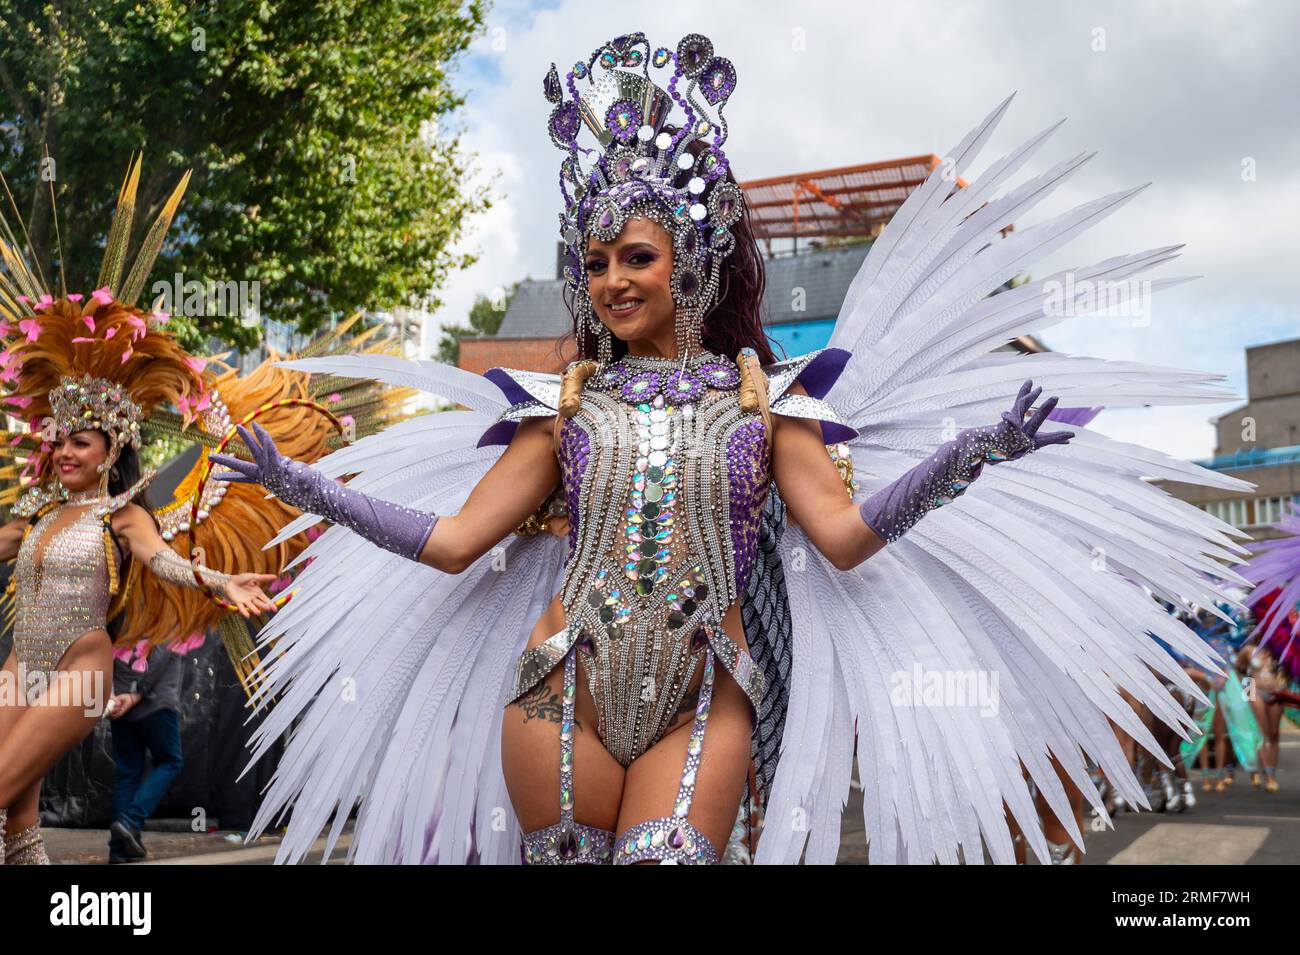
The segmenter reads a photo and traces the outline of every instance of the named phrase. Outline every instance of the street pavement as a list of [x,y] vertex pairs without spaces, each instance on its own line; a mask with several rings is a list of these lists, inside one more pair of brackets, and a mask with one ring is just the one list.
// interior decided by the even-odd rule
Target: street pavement
[[[1163,864],[1294,864],[1300,861],[1300,731],[1284,721],[1278,775],[1281,791],[1275,794],[1252,788],[1248,774],[1237,772],[1235,785],[1223,793],[1202,792],[1198,772],[1193,771],[1197,804],[1191,811],[1176,813],[1121,813],[1110,830],[1092,821],[1085,806],[1085,854],[1080,863],[1090,865]],[[272,834],[245,845],[243,834],[146,831],[143,837],[151,858],[143,864],[241,864],[272,865],[280,838]],[[107,830],[46,830],[47,849],[55,864],[106,864]],[[860,790],[854,785],[844,815],[838,864],[864,864],[867,860]],[[340,865],[350,843],[350,824],[330,861]],[[324,847],[320,840],[305,862],[319,864]]]

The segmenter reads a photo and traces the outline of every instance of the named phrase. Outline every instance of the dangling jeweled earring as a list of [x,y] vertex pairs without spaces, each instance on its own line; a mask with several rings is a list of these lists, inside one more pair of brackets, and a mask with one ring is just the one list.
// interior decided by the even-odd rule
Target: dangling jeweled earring
[[592,303],[588,294],[584,292],[581,297],[580,304],[583,319],[588,329],[595,339],[597,346],[597,359],[602,367],[607,367],[612,359],[612,334],[607,326],[597,317]]
[[676,321],[676,331],[678,356],[682,361],[683,369],[690,357],[702,351],[702,312],[697,306],[682,306],[677,310]]

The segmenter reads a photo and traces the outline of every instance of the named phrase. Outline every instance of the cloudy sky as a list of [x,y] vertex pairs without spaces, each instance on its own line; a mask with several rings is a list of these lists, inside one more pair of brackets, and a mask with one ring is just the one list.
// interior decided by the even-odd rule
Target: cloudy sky
[[[1036,222],[1092,198],[1146,182],[1153,184],[1126,207],[1033,268],[1036,275],[1161,245],[1187,243],[1181,258],[1151,274],[1204,276],[1156,296],[1147,326],[1122,318],[1073,318],[1043,333],[1052,350],[1220,372],[1239,395],[1245,395],[1245,347],[1300,336],[1300,265],[1295,234],[1300,215],[1300,75],[1290,46],[1300,34],[1300,3],[1272,2],[1050,2],[1023,0],[886,2],[742,0],[627,2],[572,0],[548,3],[496,0],[485,32],[458,69],[457,82],[469,98],[457,121],[464,145],[475,152],[478,175],[490,179],[496,204],[473,223],[468,244],[481,258],[443,289],[445,318],[456,321],[477,295],[526,276],[550,278],[554,267],[560,153],[549,143],[541,81],[552,60],[563,68],[617,34],[644,30],[653,46],[673,46],[687,32],[703,32],[737,67],[739,85],[728,106],[728,153],[739,179],[749,179],[948,150],[1004,97],[1018,94],[971,174],[1060,118],[1069,119],[1018,176],[1016,183],[1084,149],[1099,153],[1030,216]],[[1237,403],[1108,411],[1094,425],[1105,433],[1194,459],[1214,453],[1214,434],[1207,420]]]

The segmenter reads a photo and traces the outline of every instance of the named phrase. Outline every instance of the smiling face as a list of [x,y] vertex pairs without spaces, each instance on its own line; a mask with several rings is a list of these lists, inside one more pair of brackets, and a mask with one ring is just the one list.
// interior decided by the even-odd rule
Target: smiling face
[[63,486],[70,492],[83,491],[97,484],[102,476],[96,467],[107,462],[108,443],[104,434],[98,430],[89,429],[76,432],[67,437],[58,437],[52,443],[52,459],[55,475]]
[[590,238],[585,259],[589,294],[597,318],[618,338],[627,342],[630,355],[675,355],[676,311],[670,287],[673,264],[673,244],[668,232],[651,219],[630,219],[612,243]]

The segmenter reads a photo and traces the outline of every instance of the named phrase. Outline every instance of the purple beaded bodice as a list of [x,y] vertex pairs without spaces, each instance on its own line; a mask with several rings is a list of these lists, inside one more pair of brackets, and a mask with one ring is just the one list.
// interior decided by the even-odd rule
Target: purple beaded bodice
[[761,415],[742,411],[738,399],[739,374],[735,364],[715,355],[701,355],[687,365],[662,359],[626,358],[588,380],[579,411],[563,423],[560,438],[560,464],[570,523],[570,558],[561,595],[570,628],[576,632],[602,707],[599,734],[614,754],[632,759],[670,726],[705,644],[699,633],[719,634],[722,616],[743,590],[752,567],[760,518],[769,480],[766,433]]

